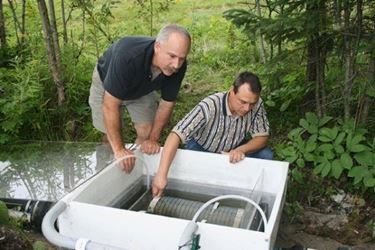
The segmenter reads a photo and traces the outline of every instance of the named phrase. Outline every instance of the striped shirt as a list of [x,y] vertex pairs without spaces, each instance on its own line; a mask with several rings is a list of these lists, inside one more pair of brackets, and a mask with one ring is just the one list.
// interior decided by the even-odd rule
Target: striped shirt
[[229,92],[221,92],[209,96],[204,99],[197,105],[180,121],[176,125],[172,131],[178,135],[184,144],[192,138],[207,151],[218,153],[224,151],[229,151],[241,145],[247,134],[251,134],[252,137],[269,135],[269,124],[263,102],[260,97],[252,110],[242,117],[240,116],[233,116],[230,111],[228,104],[228,96]]

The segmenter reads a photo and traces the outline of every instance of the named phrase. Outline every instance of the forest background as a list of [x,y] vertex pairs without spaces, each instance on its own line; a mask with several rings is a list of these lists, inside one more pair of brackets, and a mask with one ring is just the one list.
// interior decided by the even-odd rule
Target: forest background
[[[212,93],[228,89],[237,73],[243,70],[249,70],[259,75],[263,86],[262,97],[265,102],[272,131],[270,143],[276,154],[276,159],[291,162],[288,201],[295,209],[301,202],[313,205],[324,197],[343,191],[363,198],[372,208],[375,203],[375,118],[374,114],[375,78],[375,1],[366,0],[336,0],[332,1],[314,0],[287,1],[283,0],[242,1],[224,0],[197,1],[191,0],[128,0],[120,1],[98,0],[42,0],[0,0],[0,144],[39,140],[56,141],[100,141],[100,135],[92,126],[88,98],[93,68],[98,58],[109,45],[121,37],[128,35],[148,35],[155,36],[160,28],[167,23],[177,23],[187,28],[192,35],[193,43],[191,52],[188,58],[189,65],[171,122],[161,140],[162,144],[173,125],[179,120],[204,97]],[[126,117],[124,136],[126,142],[134,142],[135,134],[130,119]],[[370,220],[367,225],[375,231],[375,221]]]

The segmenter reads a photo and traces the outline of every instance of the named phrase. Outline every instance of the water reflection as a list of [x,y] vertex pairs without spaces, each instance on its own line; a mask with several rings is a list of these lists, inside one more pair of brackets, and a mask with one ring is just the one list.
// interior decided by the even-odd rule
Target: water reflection
[[113,157],[113,155],[109,145],[104,145],[96,143],[34,142],[32,143],[0,146],[0,198],[8,198],[29,199],[55,201],[61,198],[79,184],[93,175],[108,164]]

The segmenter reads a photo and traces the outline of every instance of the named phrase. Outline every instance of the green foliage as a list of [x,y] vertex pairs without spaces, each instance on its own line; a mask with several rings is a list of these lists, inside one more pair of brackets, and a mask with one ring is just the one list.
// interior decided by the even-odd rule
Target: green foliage
[[198,83],[201,82],[207,87],[214,82],[217,82],[221,89],[216,89],[211,87],[210,93],[227,89],[233,82],[234,77],[237,73],[245,68],[253,59],[252,54],[250,53],[243,54],[243,51],[250,50],[250,44],[246,41],[246,37],[235,29],[229,22],[225,22],[221,17],[211,17],[203,23],[198,24],[191,28],[191,34],[194,39],[193,48],[191,55],[189,55],[189,69],[187,73],[187,81],[194,82],[197,86],[202,85]]
[[9,214],[8,209],[6,205],[3,201],[0,201],[0,225],[5,225],[9,224]]
[[33,243],[33,250],[47,250],[48,248],[45,242],[39,241],[40,240],[36,241]]
[[[373,4],[369,1],[365,1],[359,5],[354,1],[349,1],[347,6],[341,6],[334,2],[314,0],[308,1],[291,1],[278,0],[274,1],[265,1],[260,15],[251,3],[239,7],[234,7],[224,12],[224,17],[229,20],[245,34],[255,47],[260,47],[258,40],[262,34],[266,61],[263,65],[255,65],[257,72],[261,71],[269,82],[279,84],[276,88],[272,87],[267,89],[268,93],[266,100],[266,104],[271,112],[278,111],[283,112],[281,124],[295,124],[299,116],[308,111],[314,110],[317,105],[321,106],[320,99],[329,106],[323,104],[325,114],[342,114],[344,106],[358,107],[356,111],[352,108],[352,116],[356,115],[356,122],[360,121],[358,117],[363,109],[363,97],[365,92],[369,96],[373,96],[373,70],[367,66],[373,64],[370,58],[374,58],[374,42],[365,36],[374,32],[370,22],[374,13]],[[348,43],[353,43],[352,47],[357,49],[353,50],[354,67],[353,84],[349,87],[351,94],[345,95],[342,86],[346,85],[345,73],[348,69],[344,67],[344,45]],[[314,64],[319,56],[325,66],[321,71],[323,83],[319,87],[311,84],[317,82],[318,76]],[[362,31],[354,44],[352,38],[347,38],[345,29],[353,31],[357,29]],[[347,7],[350,16],[347,21],[347,26],[340,22],[343,13],[338,10]],[[366,124],[371,134],[374,130],[373,112],[368,117]],[[290,78],[294,83],[285,87],[283,78]],[[314,53],[321,49],[321,54],[317,57]],[[289,72],[279,70],[285,67]],[[321,96],[315,95],[319,92],[324,92]],[[320,46],[313,46],[316,41]],[[276,128],[277,133],[283,128]],[[360,6],[361,12],[355,9]],[[357,17],[358,13],[361,13],[361,17]],[[257,55],[259,49],[254,51]]]
[[311,90],[311,86],[308,84],[300,84],[304,82],[305,76],[304,69],[295,65],[291,68],[290,66],[297,62],[293,62],[291,57],[286,57],[283,63],[275,61],[270,62],[264,65],[258,65],[254,71],[257,72],[263,84],[262,97],[265,101],[266,106],[271,126],[276,133],[284,133],[285,129],[292,126],[298,122],[298,118],[297,114],[303,113],[303,106],[300,104],[304,102],[304,96]]
[[144,19],[145,22],[148,23],[150,29],[149,30],[148,34],[151,35],[155,35],[154,32],[153,28],[155,20],[155,19],[159,19],[161,14],[169,11],[171,6],[171,5],[175,4],[173,0],[152,0],[154,1],[146,0],[134,0],[134,6],[133,4],[134,11],[136,11],[139,19]]
[[298,201],[295,201],[291,202],[286,202],[284,208],[283,207],[283,211],[287,216],[289,221],[292,223],[296,220],[296,216],[302,212],[303,211],[303,207]]
[[369,227],[372,233],[372,238],[375,238],[375,220],[373,219],[371,219],[367,224],[366,226]]
[[[252,53],[243,54],[252,48],[245,36],[230,23],[221,17],[221,8],[230,1],[217,1],[209,4],[202,2],[158,0],[153,2],[153,13],[149,10],[151,1],[133,1],[132,3],[106,0],[97,2],[90,0],[84,1],[65,1],[65,8],[70,10],[67,22],[68,34],[68,43],[63,43],[61,35],[60,37],[61,56],[64,67],[64,80],[66,100],[63,106],[58,107],[56,103],[56,88],[49,73],[45,45],[41,30],[40,18],[36,3],[27,2],[26,17],[28,34],[26,38],[28,46],[22,54],[10,53],[6,59],[12,63],[6,68],[0,68],[1,81],[0,86],[1,103],[0,118],[0,143],[8,143],[20,140],[98,140],[100,135],[92,126],[88,98],[91,81],[92,71],[98,56],[107,48],[111,41],[126,35],[149,35],[149,22],[152,14],[154,23],[152,30],[154,35],[166,23],[175,22],[187,27],[193,37],[193,46],[189,59],[189,68],[184,82],[192,85],[192,93],[185,93],[182,89],[179,99],[178,107],[174,113],[169,129],[180,119],[203,97],[214,92],[223,90],[232,83],[234,75],[252,61]],[[134,131],[130,122],[126,124],[126,139],[134,138]],[[59,5],[55,5],[60,36],[62,31]],[[18,94],[21,89],[24,94],[22,100]],[[6,51],[13,51],[11,45]]]
[[66,104],[55,112],[61,114],[61,118],[59,122],[63,133],[62,139],[69,140],[75,140],[78,138],[83,138],[86,136],[93,136],[89,134],[90,130],[86,130],[85,125],[86,122],[91,120],[91,115],[90,108],[88,104],[89,90],[90,89],[92,73],[95,65],[90,57],[84,57],[77,59],[75,64],[68,63],[75,57],[74,48],[67,47],[63,57],[66,67],[64,80],[66,84],[65,92],[67,97]]
[[34,119],[36,115],[36,110],[46,102],[42,97],[41,92],[43,88],[39,77],[38,70],[40,66],[38,62],[32,61],[26,65],[22,66],[17,62],[18,58],[14,61],[14,70],[6,73],[6,77],[0,86],[4,96],[0,100],[0,106],[2,107],[0,111],[0,143],[7,142],[17,137],[24,125],[28,125],[32,126],[29,121]]
[[[84,125],[90,116],[90,111],[87,103],[92,72],[94,64],[89,62],[87,58],[82,58],[79,64],[76,58],[75,60],[74,48],[67,48],[62,56],[66,64],[64,82],[66,83],[65,91],[67,99],[63,107],[58,107],[56,103],[56,90],[55,86],[52,82],[47,66],[42,55],[35,54],[34,59],[27,61],[21,58],[15,58],[12,64],[12,67],[0,72],[5,76],[0,84],[0,88],[4,97],[0,98],[0,104],[2,108],[0,111],[0,143],[8,143],[20,139],[67,140],[72,140],[85,134]],[[77,63],[68,63],[74,61]],[[24,60],[21,65],[21,60]]]
[[255,40],[257,31],[261,29],[265,39],[275,44],[284,42],[297,41],[304,39],[312,32],[314,28],[312,24],[316,24],[316,16],[306,15],[302,11],[305,4],[304,0],[289,4],[284,1],[275,1],[270,8],[273,9],[276,14],[271,17],[259,17],[255,8],[247,9],[237,9],[239,8],[230,9],[224,12],[224,17],[234,23],[238,27],[242,28],[248,35],[251,39]]
[[[314,173],[324,178],[333,178],[338,180],[343,175],[349,177],[353,185],[362,189],[375,191],[375,139],[366,141],[367,130],[354,127],[354,120],[349,120],[344,122],[340,120],[334,122],[331,117],[326,116],[322,118],[318,118],[314,113],[306,113],[305,118],[301,119],[299,123],[300,127],[296,128],[289,132],[288,136],[289,142],[277,146],[277,153],[280,158],[289,162],[294,166],[291,172],[293,179],[300,183],[304,183],[304,177],[301,170],[306,167],[311,166]],[[328,126],[331,122],[333,126]]]
[[101,3],[97,3],[96,1],[88,0],[81,1],[72,1],[72,11],[74,8],[81,9],[83,13],[88,15],[87,23],[91,24],[90,32],[94,37],[95,40],[99,39],[98,33],[101,33],[108,41],[113,42],[114,40],[109,28],[110,25],[113,21],[114,17],[111,11],[114,4],[112,0],[101,1]]
[[[267,2],[269,8],[266,10],[262,10],[263,16],[259,16],[255,8],[237,9],[239,8],[230,9],[224,12],[224,17],[229,20],[245,34],[255,47],[261,47],[257,43],[258,35],[254,35],[261,32],[264,38],[266,53],[268,56],[266,63],[253,65],[254,70],[260,77],[265,88],[262,92],[262,95],[270,115],[270,123],[274,132],[281,133],[298,122],[298,115],[307,111],[303,108],[306,94],[313,90],[311,84],[306,82],[306,68],[301,67],[302,58],[298,59],[303,51],[304,47],[296,45],[302,42],[306,41],[306,37],[311,33],[306,24],[313,23],[310,16],[302,14],[301,7],[306,3],[302,2],[288,4],[284,1]],[[258,54],[259,49],[255,49],[253,54]],[[274,117],[272,114],[282,114]],[[267,17],[267,10],[269,14]]]

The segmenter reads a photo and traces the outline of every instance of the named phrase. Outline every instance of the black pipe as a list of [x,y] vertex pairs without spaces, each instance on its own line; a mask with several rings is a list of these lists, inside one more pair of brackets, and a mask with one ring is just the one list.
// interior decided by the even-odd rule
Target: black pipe
[[41,226],[43,218],[48,211],[54,204],[54,202],[41,200],[22,199],[4,198],[0,198],[1,202],[2,200],[6,205],[8,209],[14,210],[22,213],[27,215],[27,222],[34,228],[38,231],[41,232]]

